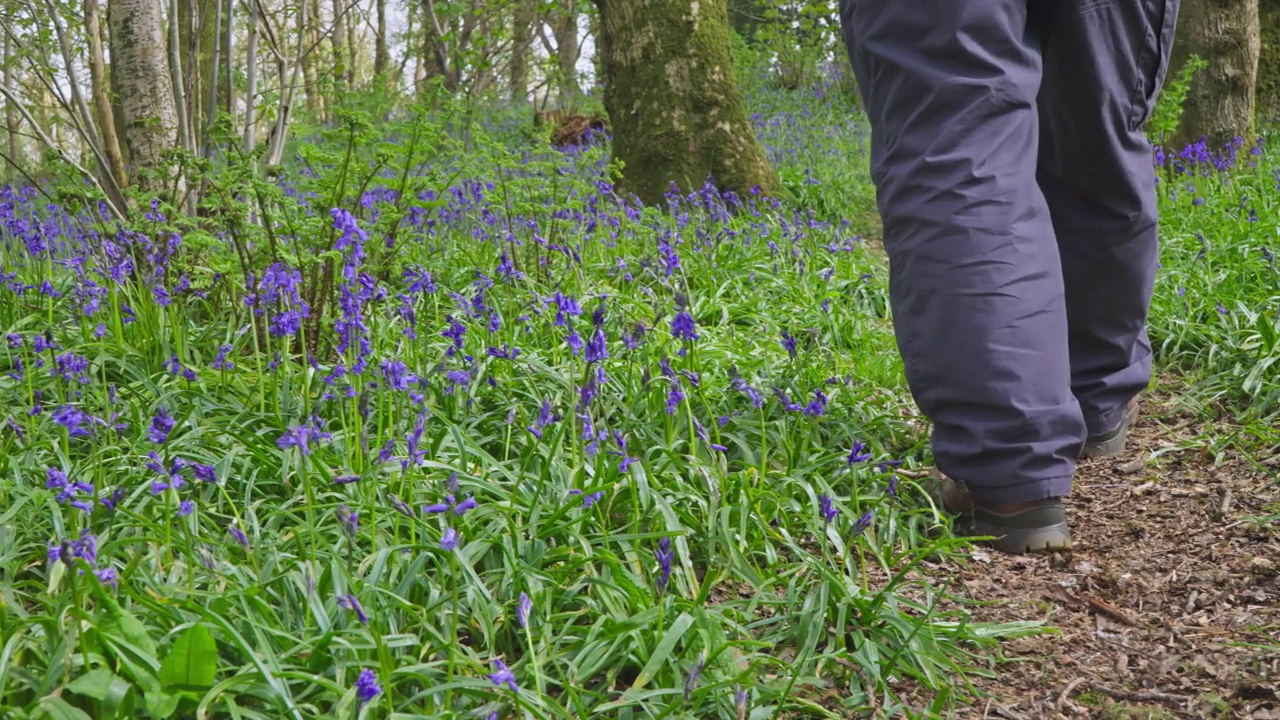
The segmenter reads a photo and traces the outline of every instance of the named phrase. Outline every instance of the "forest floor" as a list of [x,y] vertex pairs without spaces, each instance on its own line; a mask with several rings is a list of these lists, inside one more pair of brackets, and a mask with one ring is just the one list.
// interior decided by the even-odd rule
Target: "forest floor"
[[[1069,555],[1014,557],[976,547],[965,566],[936,569],[955,578],[956,588],[976,602],[974,621],[1041,620],[1056,631],[1006,642],[997,677],[975,681],[985,697],[955,716],[967,720],[997,718],[1034,720],[1057,718],[1149,719],[1190,718],[1280,719],[1280,565],[1280,540],[1260,517],[1280,513],[1280,453],[1249,454],[1227,450],[1215,458],[1208,452],[1201,426],[1170,396],[1144,397],[1143,414],[1122,457],[1082,464],[1069,506],[1075,547]],[[1214,436],[1230,430],[1215,424]]]

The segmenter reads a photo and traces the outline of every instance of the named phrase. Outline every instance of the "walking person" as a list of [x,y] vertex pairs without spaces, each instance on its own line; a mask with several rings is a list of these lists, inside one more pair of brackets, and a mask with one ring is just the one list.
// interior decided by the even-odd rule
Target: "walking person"
[[932,444],[938,473],[953,486],[946,496],[969,534],[995,536],[994,547],[1009,553],[1068,549],[1071,541],[1063,500],[1069,495],[1078,459],[1113,455],[1121,450],[1153,368],[1145,326],[1157,264],[1156,180],[1152,149],[1143,131],[1166,75],[1180,0],[840,0],[840,15],[845,43],[871,127],[871,168],[890,266],[890,297],[898,343],[912,395],[933,426]]

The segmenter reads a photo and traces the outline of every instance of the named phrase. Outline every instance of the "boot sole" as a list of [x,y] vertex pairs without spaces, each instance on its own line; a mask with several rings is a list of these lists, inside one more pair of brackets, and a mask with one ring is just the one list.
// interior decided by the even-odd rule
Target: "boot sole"
[[1138,416],[1139,407],[1135,402],[1132,407],[1127,410],[1118,428],[1110,433],[1095,440],[1087,440],[1082,449],[1080,457],[1088,459],[1098,459],[1114,457],[1122,452],[1126,448],[1128,431]]

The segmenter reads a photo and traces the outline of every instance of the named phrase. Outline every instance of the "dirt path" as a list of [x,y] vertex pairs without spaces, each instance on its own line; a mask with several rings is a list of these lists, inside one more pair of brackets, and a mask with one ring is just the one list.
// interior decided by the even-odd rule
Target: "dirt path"
[[1082,464],[1070,508],[1075,548],[1070,556],[1010,557],[978,550],[971,564],[955,573],[973,600],[991,604],[976,610],[974,620],[1003,621],[1039,619],[1061,632],[1007,643],[1001,676],[978,684],[990,696],[956,717],[1040,720],[1055,718],[1153,719],[1180,718],[1280,720],[1280,549],[1276,525],[1253,523],[1248,518],[1280,512],[1280,457],[1260,463],[1233,455],[1216,467],[1195,441],[1198,428],[1168,401],[1158,398],[1145,401],[1143,416],[1122,458]]

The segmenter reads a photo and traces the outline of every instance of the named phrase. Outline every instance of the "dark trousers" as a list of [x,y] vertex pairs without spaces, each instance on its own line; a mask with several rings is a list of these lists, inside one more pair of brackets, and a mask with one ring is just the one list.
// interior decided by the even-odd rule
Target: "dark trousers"
[[968,484],[977,502],[1019,502],[1068,494],[1084,439],[1117,426],[1127,401],[1146,387],[1151,378],[1151,351],[1145,328],[1157,263],[1156,179],[1152,151],[1143,130],[1165,78],[1179,0],[841,0],[845,44],[871,125],[871,167],[890,266],[890,296],[899,347],[913,397],[933,425],[933,448],[938,470]]

